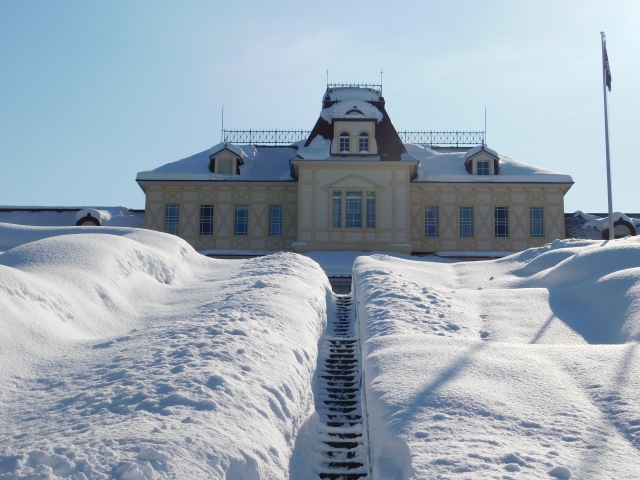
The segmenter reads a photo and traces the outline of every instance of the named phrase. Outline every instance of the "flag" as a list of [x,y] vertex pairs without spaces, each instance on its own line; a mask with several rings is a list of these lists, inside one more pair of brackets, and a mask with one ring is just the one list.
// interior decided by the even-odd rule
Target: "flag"
[[604,48],[603,55],[603,63],[604,61],[603,67],[605,74],[605,83],[608,88],[609,91],[611,91],[611,74],[608,57],[606,46],[606,42],[605,40],[603,47]]

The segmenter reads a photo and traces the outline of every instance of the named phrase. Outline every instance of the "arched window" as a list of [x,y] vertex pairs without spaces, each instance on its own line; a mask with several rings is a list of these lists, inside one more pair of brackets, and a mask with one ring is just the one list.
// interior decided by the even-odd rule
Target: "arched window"
[[349,133],[345,132],[344,132],[340,134],[340,153],[350,153],[350,140]]
[[369,136],[366,132],[362,132],[359,137],[359,153],[369,153]]

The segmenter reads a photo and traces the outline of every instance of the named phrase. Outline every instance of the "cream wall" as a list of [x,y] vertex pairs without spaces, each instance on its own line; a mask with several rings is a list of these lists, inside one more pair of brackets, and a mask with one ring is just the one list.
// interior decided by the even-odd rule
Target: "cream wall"
[[[414,252],[454,251],[465,250],[521,251],[528,248],[541,246],[555,239],[565,238],[564,221],[564,195],[571,185],[549,186],[514,184],[506,185],[477,186],[466,184],[412,184],[410,197],[411,227],[410,239]],[[459,238],[459,210],[460,206],[474,206],[474,238]],[[509,238],[494,238],[494,207],[509,206]],[[425,206],[439,206],[439,238],[425,237],[424,224],[424,216]],[[529,231],[529,210],[531,206],[544,208],[544,238],[531,238]]]
[[375,121],[344,121],[334,120],[334,136],[331,147],[331,155],[340,154],[340,141],[339,137],[342,132],[347,131],[350,135],[350,154],[359,154],[359,134],[366,131],[369,135],[369,154],[378,154],[376,139],[375,138]]
[[[298,230],[298,241],[307,245],[305,249],[311,248],[321,250],[349,249],[372,250],[380,249],[393,250],[392,244],[409,244],[409,179],[414,163],[404,162],[377,162],[368,163],[364,169],[362,162],[297,162],[299,171],[298,178],[299,203]],[[376,191],[376,228],[367,228],[363,217],[363,228],[358,228],[332,227],[332,192],[337,191]]]
[[[222,184],[203,183],[151,182],[139,181],[146,193],[145,228],[164,232],[165,204],[176,204],[180,205],[179,226],[179,236],[187,241],[197,250],[210,249],[248,249],[271,250],[291,250],[297,235],[298,192],[296,184],[270,183],[226,182]],[[283,236],[268,236],[268,206],[273,205],[283,205]],[[235,204],[247,204],[249,208],[248,236],[233,236]],[[203,204],[214,204],[214,228],[212,236],[199,236],[200,208]]]

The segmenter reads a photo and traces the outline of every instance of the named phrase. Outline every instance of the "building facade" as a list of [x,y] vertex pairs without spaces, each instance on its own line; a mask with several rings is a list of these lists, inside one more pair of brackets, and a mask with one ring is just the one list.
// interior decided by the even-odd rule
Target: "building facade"
[[449,252],[511,252],[539,246],[565,236],[564,196],[573,183],[572,177],[522,163],[497,153],[486,146],[452,147],[403,143],[387,113],[381,92],[374,88],[345,87],[326,89],[319,118],[306,140],[287,146],[238,145],[226,142],[191,157],[137,175],[137,180],[146,195],[145,228],[179,235],[200,251],[246,254],[286,250],[303,252],[327,250],[390,251],[408,253]]

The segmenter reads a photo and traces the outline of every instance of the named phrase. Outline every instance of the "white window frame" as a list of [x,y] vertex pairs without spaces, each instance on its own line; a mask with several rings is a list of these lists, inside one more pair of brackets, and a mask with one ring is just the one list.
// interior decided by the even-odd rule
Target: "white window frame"
[[[377,215],[378,210],[377,206],[378,196],[376,190],[368,189],[351,189],[347,188],[343,189],[330,190],[331,230],[347,230],[351,231],[356,230],[376,230],[378,224]],[[354,219],[352,218],[348,224],[348,213],[355,214],[359,212],[347,212],[348,200],[348,193],[359,194],[360,204],[359,221],[355,221],[358,225],[354,226],[348,226],[349,224],[353,225]]]
[[[475,231],[474,220],[474,206],[459,206],[459,234],[460,238],[474,238]],[[463,212],[470,212],[470,217],[463,215]]]
[[[544,213],[544,207],[540,206],[531,206],[529,209],[529,222],[530,238],[545,238]],[[532,216],[533,211],[540,211],[540,218],[534,219],[533,214]],[[534,226],[539,228],[539,232],[534,233]]]
[[165,212],[164,231],[169,234],[178,235],[179,233],[180,204],[165,204]]
[[[235,204],[234,207],[234,236],[248,236],[249,226],[249,204]],[[243,220],[239,215],[240,210],[246,210],[246,215]],[[244,223],[244,229],[240,229],[239,226]]]
[[[344,131],[340,133],[339,138],[339,153],[342,154],[346,154],[350,153],[351,144],[350,139],[351,141],[350,134]],[[345,143],[347,148],[343,148],[343,140]]]
[[[509,230],[509,207],[505,206],[495,206],[494,209],[494,238],[509,238],[510,233]],[[507,215],[504,217],[502,216],[502,212],[503,213]],[[500,219],[499,217],[499,212],[501,212]]]
[[331,198],[332,203],[331,207],[332,215],[332,228],[336,228],[341,229],[343,224],[342,217],[343,210],[342,205],[342,198],[343,192],[339,190],[337,191],[333,191]]
[[[358,150],[360,154],[369,154],[369,147],[370,141],[368,132],[361,132],[358,137]],[[363,143],[366,143],[365,148],[363,148]]]
[[[425,227],[424,231],[425,237],[432,238],[439,238],[439,206],[427,205],[424,210],[425,223]],[[435,217],[430,217],[428,211],[435,212]],[[429,229],[429,227],[435,227],[431,232]]]
[[[200,207],[200,219],[199,236],[212,236],[214,231],[214,221],[215,209],[213,204],[201,204]],[[210,218],[207,214],[206,218],[203,214],[205,209],[210,208]],[[210,233],[205,232],[205,226],[210,226]]]
[[[476,174],[482,176],[489,175],[491,174],[491,170],[490,161],[488,160],[477,160],[476,163]],[[486,166],[486,169],[482,168],[483,173],[480,173],[481,171],[480,165]]]
[[[273,205],[269,205],[269,220],[268,235],[271,236],[283,236],[283,220],[284,210],[282,204],[275,204]],[[279,210],[279,214],[275,213]]]

